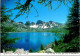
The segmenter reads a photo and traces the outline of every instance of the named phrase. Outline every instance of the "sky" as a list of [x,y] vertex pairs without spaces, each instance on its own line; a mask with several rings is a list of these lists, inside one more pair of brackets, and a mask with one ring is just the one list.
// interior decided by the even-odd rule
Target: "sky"
[[[38,17],[34,17],[38,14],[37,13],[34,8],[31,8],[30,14],[29,14],[28,18],[26,18],[26,14],[22,15],[14,20],[14,21],[19,22],[27,23],[25,22],[27,21],[34,22],[38,22],[36,21],[41,20],[45,22],[52,21],[61,23],[65,23],[67,21],[67,17],[69,13],[69,8],[63,4],[61,4],[61,6],[57,9],[55,11],[55,9],[59,4],[59,2],[53,2],[52,5],[52,11],[49,7],[48,9],[48,6],[44,7],[46,6],[39,4],[36,2],[31,2],[35,7],[37,9],[39,16]],[[14,8],[15,6],[15,2],[19,1],[17,0],[13,0],[5,1],[7,0],[2,0],[1,2],[2,4],[0,5],[6,5],[4,6],[10,9]],[[15,16],[19,10],[12,10],[13,16],[9,18],[14,19]],[[20,2],[24,3],[26,1],[23,0]],[[70,7],[70,4],[69,5]]]

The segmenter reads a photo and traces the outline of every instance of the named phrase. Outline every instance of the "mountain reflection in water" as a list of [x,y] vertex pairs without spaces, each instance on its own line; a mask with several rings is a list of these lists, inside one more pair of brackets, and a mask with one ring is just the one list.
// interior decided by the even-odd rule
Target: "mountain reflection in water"
[[[54,38],[55,38],[57,37],[53,34],[55,33],[45,32],[23,32],[21,33],[9,33],[9,37],[7,38],[13,38],[20,37],[20,39],[18,40],[16,40],[16,45],[13,45],[13,47],[18,48],[23,48],[25,50],[33,49],[34,52],[39,50],[42,43],[45,47],[47,44],[53,43],[51,42],[54,42]],[[58,40],[58,39],[57,38],[57,40]]]

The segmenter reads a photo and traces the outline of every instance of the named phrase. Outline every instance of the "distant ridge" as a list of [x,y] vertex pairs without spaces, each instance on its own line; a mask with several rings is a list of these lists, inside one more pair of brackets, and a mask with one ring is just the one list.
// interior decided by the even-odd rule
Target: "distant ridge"
[[57,28],[63,26],[64,26],[64,24],[56,22],[51,21],[47,22],[46,22],[39,20],[35,23],[33,22],[30,23],[28,20],[25,24],[22,22],[16,22],[9,19],[10,20],[8,20],[4,22],[3,23],[5,27],[15,26],[17,27],[13,27],[17,30],[14,32],[25,32],[29,31],[27,32],[33,31],[37,31],[38,28],[39,30],[42,29],[48,29],[51,28],[49,29]]

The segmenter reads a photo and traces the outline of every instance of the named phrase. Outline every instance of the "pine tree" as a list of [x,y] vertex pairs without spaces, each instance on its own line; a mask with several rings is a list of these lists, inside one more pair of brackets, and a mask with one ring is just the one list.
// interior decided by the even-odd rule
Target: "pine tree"
[[41,50],[44,50],[44,47],[42,43],[41,46]]
[[16,30],[15,27],[17,26],[14,25],[9,27],[5,26],[5,24],[9,19],[10,21],[10,16],[12,15],[8,15],[5,11],[6,9],[7,8],[3,7],[1,9],[1,32],[3,33],[8,32],[12,32]]
[[79,52],[79,0],[74,0],[74,2],[72,6],[72,8],[70,8],[70,12],[68,18],[68,20],[66,24],[67,26],[67,30],[69,30],[69,33],[65,35],[64,39],[64,43],[67,43],[68,45],[65,51],[68,52]]
[[54,40],[56,47],[58,44],[58,43],[55,37],[55,42]]
[[15,48],[12,47],[12,44],[15,44],[15,40],[18,40],[20,38],[11,38],[9,39],[7,38],[9,34],[7,33],[1,33],[1,51],[2,53],[4,48],[5,51],[11,51],[9,50],[15,51]]
[[31,49],[28,51],[33,52],[33,50]]
[[70,12],[68,18],[68,20],[66,24],[68,28],[66,29],[69,30],[69,34],[65,36],[67,37],[64,38],[64,42],[69,42],[77,36],[79,36],[79,1],[78,0],[74,0],[74,2],[72,6],[72,8],[70,8]]
[[74,2],[72,6],[72,8],[70,8],[70,12],[68,16],[68,19],[66,25],[66,27],[67,25],[66,30],[70,32],[66,33],[63,37],[63,40],[60,42],[60,40],[56,42],[60,43],[58,44],[58,45],[54,47],[54,51],[59,52],[80,52],[80,50],[79,45],[80,47],[79,40],[80,42],[79,37],[79,24],[80,26],[79,21],[79,0],[74,0]]
[[2,53],[4,48],[5,51],[11,51],[9,50],[15,51],[15,48],[12,47],[12,44],[15,44],[15,40],[18,40],[20,38],[9,38],[11,39],[7,38],[9,34],[4,32],[11,32],[15,30],[14,28],[16,27],[12,26],[14,27],[4,27],[6,26],[2,23],[5,22],[9,19],[10,16],[4,12],[4,7],[1,12],[1,34],[0,32],[1,36],[0,38],[1,40],[1,51]]

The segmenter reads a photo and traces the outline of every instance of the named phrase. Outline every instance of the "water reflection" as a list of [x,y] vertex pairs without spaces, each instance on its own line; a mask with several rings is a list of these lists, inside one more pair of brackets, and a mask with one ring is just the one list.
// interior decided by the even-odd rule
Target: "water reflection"
[[54,42],[54,38],[57,36],[54,36],[54,33],[40,32],[28,32],[24,33],[10,33],[9,37],[8,38],[14,37],[12,38],[20,37],[21,39],[16,41],[17,46],[13,45],[13,47],[20,48],[24,48],[24,50],[34,49],[32,50],[36,51],[39,50],[41,45],[41,43],[45,46],[50,43]]

